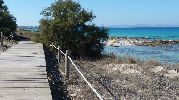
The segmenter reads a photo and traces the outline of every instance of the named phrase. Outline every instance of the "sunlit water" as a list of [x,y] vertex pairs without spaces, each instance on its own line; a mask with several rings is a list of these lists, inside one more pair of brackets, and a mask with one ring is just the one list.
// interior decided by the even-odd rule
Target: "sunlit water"
[[[104,53],[113,53],[117,56],[131,56],[137,59],[144,60],[156,60],[162,63],[173,64],[179,63],[179,44],[175,44],[175,45],[169,45],[166,51],[166,46],[149,47],[145,46],[124,46],[116,47],[106,46],[104,50]],[[158,27],[160,28],[153,27],[155,28],[149,27],[150,28],[145,27],[143,28],[110,28],[109,31],[109,36],[126,37],[142,37],[151,39],[170,40],[179,40],[179,27]]]
[[152,47],[140,46],[124,46],[116,47],[106,46],[104,49],[104,53],[108,53],[106,54],[112,53],[116,55],[117,56],[131,56],[137,59],[144,60],[144,61],[147,60],[155,60],[160,62],[164,64],[175,64],[179,63],[179,45],[170,45],[172,46],[168,46],[167,51],[165,46]]
[[143,37],[147,38],[146,37],[150,39],[154,39],[169,40],[179,40],[179,27],[146,27],[140,28],[140,27],[138,28],[109,28],[109,32],[111,34],[109,34],[110,36],[125,37]]

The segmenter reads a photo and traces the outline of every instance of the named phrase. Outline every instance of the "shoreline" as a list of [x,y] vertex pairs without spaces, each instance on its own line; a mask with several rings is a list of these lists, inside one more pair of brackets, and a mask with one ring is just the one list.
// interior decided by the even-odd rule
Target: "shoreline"
[[112,36],[114,37],[108,37],[110,38],[106,41],[102,43],[108,46],[116,47],[123,46],[154,46],[165,45],[169,45],[179,43],[179,40],[167,40],[153,39],[153,40],[146,37],[116,37]]

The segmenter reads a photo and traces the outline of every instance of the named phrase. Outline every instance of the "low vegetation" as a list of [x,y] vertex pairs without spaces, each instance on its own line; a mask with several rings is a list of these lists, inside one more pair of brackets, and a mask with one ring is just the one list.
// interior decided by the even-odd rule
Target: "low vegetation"
[[1,52],[6,50],[11,47],[17,44],[19,42],[17,41],[12,40],[4,39],[3,42],[3,46],[0,45],[0,55],[1,53]]
[[41,42],[41,40],[39,32],[35,32],[24,30],[18,30],[16,31],[19,36],[26,37],[30,39],[32,41],[37,42]]
[[[113,56],[105,56],[100,59],[95,61],[82,60],[78,60],[75,62],[79,65],[78,66],[85,76],[93,85],[97,90],[105,99],[106,100],[141,100],[178,100],[179,98],[179,72],[178,65],[163,65],[155,61],[141,61],[134,59],[130,57],[121,58],[117,58]],[[70,96],[71,94],[72,99],[78,100],[83,99],[89,99],[98,100],[96,96],[95,95],[86,84],[79,75],[74,68],[75,67],[69,67],[71,68],[70,73],[70,79],[68,83],[68,88]],[[63,62],[60,68],[63,72],[64,71],[64,67]]]

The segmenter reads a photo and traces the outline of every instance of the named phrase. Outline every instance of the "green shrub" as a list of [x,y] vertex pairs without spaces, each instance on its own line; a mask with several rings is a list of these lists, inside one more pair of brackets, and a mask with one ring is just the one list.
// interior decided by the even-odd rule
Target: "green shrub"
[[41,19],[40,24],[41,39],[44,44],[48,46],[53,43],[57,46],[61,46],[62,50],[70,49],[71,51],[72,57],[77,58],[84,57],[93,58],[98,56],[101,55],[102,50],[104,45],[100,42],[106,40],[108,37],[107,29],[103,27],[98,27],[94,24],[92,22],[95,17],[92,12],[86,11],[88,10],[83,9],[79,3],[69,0],[65,2],[63,2],[57,1],[57,2],[53,4],[49,7],[42,11],[42,14],[45,18]]

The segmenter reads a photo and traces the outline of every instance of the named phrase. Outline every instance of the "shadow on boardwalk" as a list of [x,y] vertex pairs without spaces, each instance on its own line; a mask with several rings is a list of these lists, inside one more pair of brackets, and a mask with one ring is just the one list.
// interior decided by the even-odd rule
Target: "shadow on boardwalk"
[[64,84],[62,80],[63,80],[63,76],[61,74],[58,69],[57,62],[57,58],[56,60],[55,54],[54,54],[45,46],[44,45],[44,50],[46,62],[46,66],[47,74],[49,75],[47,75],[50,87],[53,100],[71,100],[69,96],[68,97],[68,93],[65,88]]

